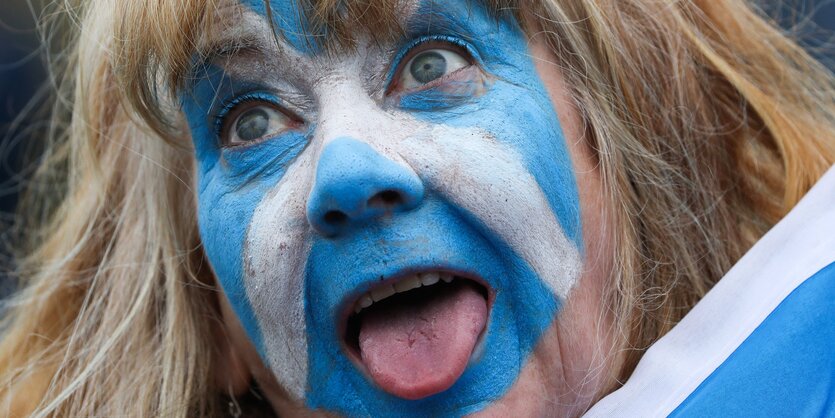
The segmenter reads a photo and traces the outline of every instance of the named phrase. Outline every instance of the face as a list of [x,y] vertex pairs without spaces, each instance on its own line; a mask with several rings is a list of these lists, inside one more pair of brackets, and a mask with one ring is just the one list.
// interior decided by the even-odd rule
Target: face
[[[560,335],[585,340],[561,324],[582,322],[568,297],[579,281],[589,281],[587,214],[578,189],[578,177],[588,178],[588,171],[575,173],[578,131],[568,142],[556,108],[554,81],[538,71],[528,40],[511,18],[496,20],[478,2],[429,0],[403,3],[404,37],[390,43],[371,42],[360,34],[356,49],[324,52],[310,45],[292,1],[272,0],[272,26],[264,4],[255,0],[228,5],[217,13],[227,22],[221,38],[236,39],[240,47],[195,66],[194,81],[181,96],[198,160],[198,218],[205,251],[239,323],[289,403],[338,414],[416,416],[485,413],[505,408],[533,387],[550,388],[554,372],[568,380]],[[282,34],[276,46],[273,27]]]

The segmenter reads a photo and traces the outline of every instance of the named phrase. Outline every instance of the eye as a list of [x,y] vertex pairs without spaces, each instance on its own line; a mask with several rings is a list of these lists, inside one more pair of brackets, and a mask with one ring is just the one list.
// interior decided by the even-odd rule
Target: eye
[[243,145],[276,136],[296,126],[297,122],[281,111],[275,105],[261,101],[243,102],[233,107],[224,117],[220,132],[221,140],[224,146],[234,146]]
[[461,54],[450,49],[436,48],[423,50],[413,55],[402,69],[397,84],[398,89],[405,90],[415,89],[439,79],[460,69],[470,66],[471,62]]

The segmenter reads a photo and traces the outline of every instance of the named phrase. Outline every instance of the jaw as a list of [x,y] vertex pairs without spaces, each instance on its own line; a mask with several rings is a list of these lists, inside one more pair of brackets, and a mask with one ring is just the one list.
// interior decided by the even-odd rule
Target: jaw
[[512,386],[499,398],[492,402],[484,408],[466,416],[480,418],[495,418],[512,416],[521,418],[533,417],[575,416],[580,414],[566,412],[562,405],[562,400],[560,396],[563,379],[559,346],[559,334],[556,320],[542,336],[537,346],[525,362]]

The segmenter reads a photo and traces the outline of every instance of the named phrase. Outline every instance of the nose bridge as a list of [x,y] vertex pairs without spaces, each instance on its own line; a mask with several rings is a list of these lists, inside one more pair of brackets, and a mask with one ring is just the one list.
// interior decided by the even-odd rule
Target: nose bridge
[[373,127],[379,125],[380,120],[384,118],[383,110],[375,103],[363,85],[357,74],[347,74],[343,73],[334,73],[323,79],[318,88],[319,104],[319,119],[315,135],[323,148],[329,143],[337,138],[348,137],[371,144],[375,140]]
[[314,140],[318,145],[318,151],[314,181],[307,204],[307,217],[311,226],[322,235],[331,237],[341,234],[353,227],[375,221],[383,217],[410,210],[421,204],[424,192],[423,183],[413,169],[396,153],[399,131],[393,120],[372,98],[362,82],[359,69],[347,63],[336,67],[340,71],[332,71],[320,78],[317,91],[319,99],[319,115]]
[[320,151],[335,139],[347,137],[366,143],[389,159],[403,164],[407,164],[403,157],[397,152],[397,146],[402,138],[409,135],[414,129],[408,122],[384,109],[363,81],[358,64],[349,61],[337,71],[333,71],[320,78],[316,91],[319,112],[314,137]]
[[343,136],[332,140],[323,148],[318,161],[314,183],[307,205],[307,217],[310,224],[316,231],[325,236],[332,237],[340,234],[353,227],[377,220],[383,217],[410,210],[420,205],[424,194],[424,185],[416,173],[409,167],[385,157],[368,144],[350,137]]

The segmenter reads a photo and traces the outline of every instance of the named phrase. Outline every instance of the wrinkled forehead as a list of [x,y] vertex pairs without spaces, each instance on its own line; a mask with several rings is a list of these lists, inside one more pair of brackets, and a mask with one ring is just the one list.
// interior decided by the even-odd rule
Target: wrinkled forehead
[[334,0],[221,0],[212,12],[210,29],[201,40],[201,49],[206,55],[222,54],[230,49],[244,49],[268,42],[278,43],[279,50],[307,55],[322,53],[326,48],[329,52],[352,48],[357,38],[370,38],[378,41],[400,36],[408,21],[417,15],[418,10],[440,9],[442,5],[434,0],[374,0],[368,1]]
[[356,52],[356,46],[362,43],[380,46],[393,43],[411,36],[435,32],[456,33],[468,39],[467,20],[473,14],[492,17],[480,23],[493,28],[481,27],[480,32],[495,30],[498,23],[505,18],[513,18],[517,8],[514,1],[446,0],[221,0],[213,11],[209,28],[198,42],[199,52],[210,60],[218,56],[237,56],[241,50],[273,49],[293,55],[333,55]]

